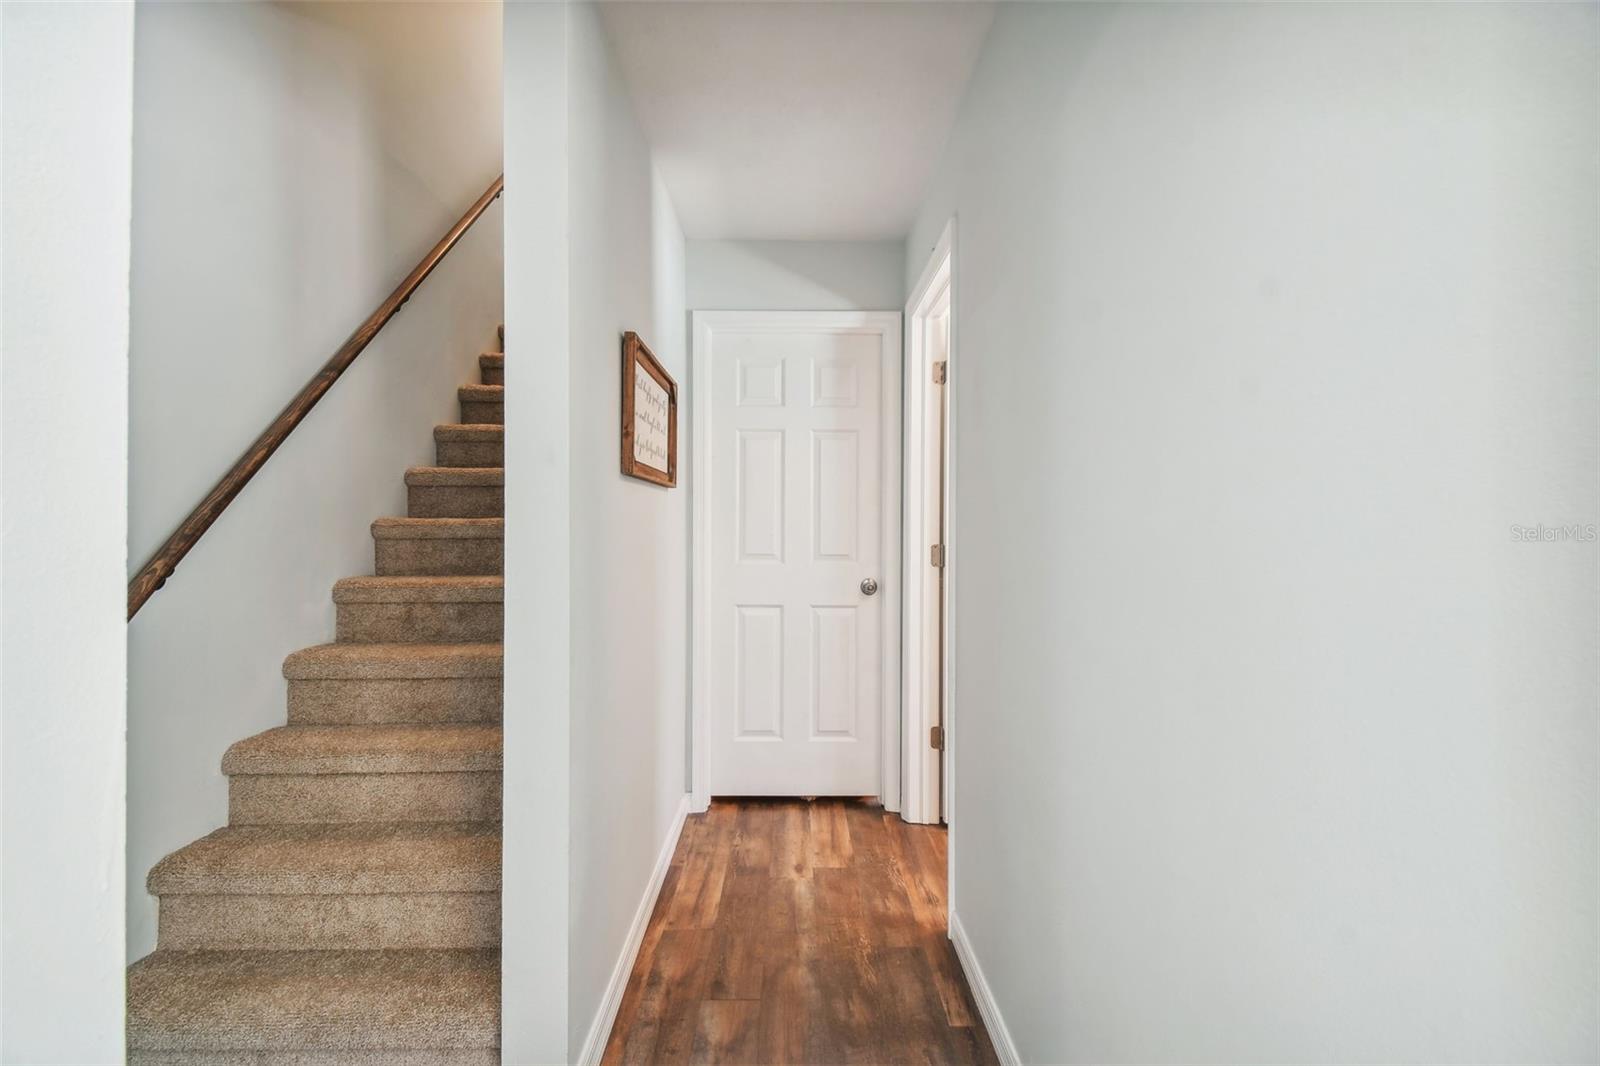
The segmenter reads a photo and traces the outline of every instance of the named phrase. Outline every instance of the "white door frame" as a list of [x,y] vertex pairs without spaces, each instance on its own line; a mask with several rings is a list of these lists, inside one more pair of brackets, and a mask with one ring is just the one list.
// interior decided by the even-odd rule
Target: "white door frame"
[[[947,498],[945,531],[931,528],[925,520],[927,499],[936,488],[925,475],[924,456],[929,449],[938,448],[937,427],[929,425],[925,416],[933,385],[931,378],[933,361],[927,326],[939,307],[951,302],[951,334],[947,342],[946,492],[953,478],[953,388],[955,325],[952,284],[954,220],[943,230],[905,307],[905,508],[903,641],[904,767],[902,818],[908,822],[935,824],[941,820],[940,780],[944,777],[945,807],[949,807],[949,773],[940,774],[942,758],[948,772],[952,730],[950,724],[951,689],[949,658],[952,590],[949,539],[950,516]],[[924,645],[926,631],[937,624],[938,605],[926,594],[930,545],[943,542],[946,547],[944,694],[945,750],[941,752],[929,747],[929,729],[934,723],[934,709],[923,693],[926,664]]]
[[880,722],[880,795],[887,810],[900,809],[901,711],[901,602],[899,580],[901,569],[901,403],[902,369],[901,314],[897,312],[769,311],[695,311],[692,315],[692,364],[690,385],[692,560],[690,620],[691,634],[690,694],[691,698],[690,763],[692,807],[698,812],[709,808],[711,772],[709,743],[711,663],[706,621],[709,596],[711,488],[709,443],[712,434],[710,392],[712,355],[717,331],[736,330],[742,333],[794,331],[875,334],[881,338],[882,469],[882,668]]
[[[954,594],[954,571],[950,570],[950,498],[955,480],[955,311],[954,306],[955,218],[945,225],[906,304],[906,574],[904,578],[906,645],[903,649],[906,765],[901,818],[918,823],[937,824],[942,813],[938,779],[944,778],[944,814],[949,818],[951,792],[952,706],[955,702],[949,651],[954,620],[950,607]],[[925,419],[933,383],[933,356],[928,349],[928,324],[935,310],[948,300],[951,305],[946,359],[946,527],[942,533],[947,571],[944,593],[944,753],[928,747],[928,730],[934,718],[922,694],[924,629],[939,624],[933,605],[925,602],[925,579],[929,545],[939,542],[922,526],[930,487],[923,476],[924,464],[909,459],[939,445]]]

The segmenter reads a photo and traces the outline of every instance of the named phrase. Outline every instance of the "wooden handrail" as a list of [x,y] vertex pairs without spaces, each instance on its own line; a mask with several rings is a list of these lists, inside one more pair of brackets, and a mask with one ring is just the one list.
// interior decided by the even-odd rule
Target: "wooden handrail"
[[145,602],[162,586],[184,557],[304,418],[398,311],[504,189],[504,174],[498,176],[485,192],[299,392],[146,563],[128,586],[128,620],[132,619]]

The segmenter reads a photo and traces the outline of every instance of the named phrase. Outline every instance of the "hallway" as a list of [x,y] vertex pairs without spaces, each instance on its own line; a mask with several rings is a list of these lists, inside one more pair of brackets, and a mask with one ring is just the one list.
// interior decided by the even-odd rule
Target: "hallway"
[[655,908],[606,1049],[604,1063],[823,1063],[874,1062],[992,1063],[997,1060],[946,933],[946,834],[942,828],[907,824],[869,800],[714,800],[708,813],[689,817]]

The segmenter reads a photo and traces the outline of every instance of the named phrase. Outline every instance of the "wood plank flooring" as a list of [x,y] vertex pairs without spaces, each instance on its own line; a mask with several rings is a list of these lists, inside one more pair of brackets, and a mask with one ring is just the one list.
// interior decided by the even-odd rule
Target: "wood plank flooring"
[[946,836],[943,828],[909,825],[867,800],[715,800],[707,814],[689,817],[640,950],[602,1062],[607,1064],[748,1063],[993,1063],[997,1061],[945,929]]

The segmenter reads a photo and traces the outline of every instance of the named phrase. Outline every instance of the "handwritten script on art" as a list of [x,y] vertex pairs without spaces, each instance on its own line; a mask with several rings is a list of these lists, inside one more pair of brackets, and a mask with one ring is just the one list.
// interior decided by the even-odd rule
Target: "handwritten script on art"
[[641,370],[635,374],[633,414],[633,459],[660,471],[668,471],[669,415],[669,399],[667,391],[650,375]]

